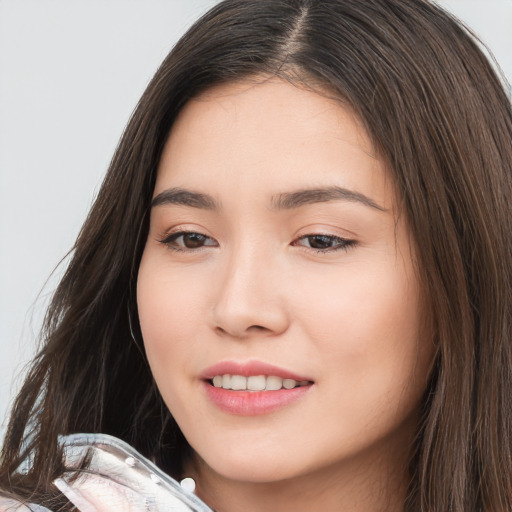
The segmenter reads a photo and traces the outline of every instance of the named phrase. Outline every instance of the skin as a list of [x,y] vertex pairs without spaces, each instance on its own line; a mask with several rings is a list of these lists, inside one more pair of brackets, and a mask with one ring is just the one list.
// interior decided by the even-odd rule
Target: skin
[[[163,398],[195,452],[186,472],[198,481],[197,494],[218,511],[402,510],[407,480],[407,460],[417,421],[418,407],[427,382],[433,349],[421,327],[421,292],[405,217],[397,215],[397,201],[392,178],[355,114],[340,102],[276,79],[220,85],[187,103],[170,133],[160,162],[154,197],[175,186],[208,195],[217,203],[218,209],[163,203],[152,208],[149,234],[138,276],[138,303],[141,326],[149,363]],[[256,416],[235,415],[219,409],[207,396],[200,375],[207,367],[225,360],[241,362],[259,360],[309,377],[314,383],[300,399],[276,411]],[[343,198],[315,201],[289,208],[275,208],[276,197],[285,192],[337,186],[365,196],[370,201]],[[205,235],[200,241],[178,235],[169,241],[170,235],[185,231]]]

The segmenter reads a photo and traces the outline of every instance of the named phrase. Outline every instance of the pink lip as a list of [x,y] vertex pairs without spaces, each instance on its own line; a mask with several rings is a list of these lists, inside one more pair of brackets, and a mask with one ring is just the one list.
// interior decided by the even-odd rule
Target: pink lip
[[210,381],[217,375],[234,375],[251,376],[255,375],[276,376],[286,379],[292,379],[299,382],[313,380],[307,377],[299,375],[279,367],[256,361],[252,361],[245,363],[238,363],[230,361],[225,361],[208,368],[201,375],[204,392],[211,402],[221,410],[230,414],[245,416],[251,416],[267,414],[281,409],[305,396],[313,388],[313,383],[288,390],[284,389],[273,391],[234,391],[214,387]]
[[257,361],[250,361],[245,363],[241,363],[230,361],[223,361],[206,369],[201,373],[200,378],[204,380],[209,380],[218,375],[228,375],[255,376],[260,375],[280,377],[284,379],[292,379],[299,382],[304,381],[310,381],[314,380],[306,376],[302,376],[285,369],[265,363]]

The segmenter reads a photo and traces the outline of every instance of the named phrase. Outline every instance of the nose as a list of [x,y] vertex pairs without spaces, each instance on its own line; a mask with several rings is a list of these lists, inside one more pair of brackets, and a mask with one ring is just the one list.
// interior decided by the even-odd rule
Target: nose
[[225,270],[217,282],[218,289],[213,312],[214,329],[220,336],[229,336],[241,339],[258,336],[273,336],[283,333],[288,328],[289,322],[288,309],[282,288],[282,273],[271,255],[261,253],[248,249],[243,252],[240,250],[227,261]]

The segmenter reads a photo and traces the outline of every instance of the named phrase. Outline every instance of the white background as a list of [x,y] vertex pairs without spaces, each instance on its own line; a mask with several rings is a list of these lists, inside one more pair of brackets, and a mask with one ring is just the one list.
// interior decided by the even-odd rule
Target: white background
[[[216,2],[210,0],[0,0],[0,423],[20,382],[19,374],[34,350],[34,344],[48,298],[62,270],[62,265],[44,286],[54,268],[71,247],[100,184],[118,140],[133,108],[155,70],[177,39],[196,18]],[[441,2],[469,24],[491,48],[509,79],[512,80],[512,0],[446,0]],[[2,422],[0,439],[5,426]]]

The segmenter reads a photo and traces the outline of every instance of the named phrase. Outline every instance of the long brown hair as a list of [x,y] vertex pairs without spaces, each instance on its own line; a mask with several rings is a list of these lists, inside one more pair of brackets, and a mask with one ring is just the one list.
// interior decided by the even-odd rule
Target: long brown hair
[[[50,482],[62,472],[58,435],[76,432],[103,432],[124,439],[171,474],[178,476],[189,448],[156,389],[142,347],[135,297],[136,275],[148,229],[148,215],[160,154],[174,120],[185,102],[211,86],[251,76],[273,75],[328,90],[355,109],[394,175],[416,248],[438,355],[424,400],[416,444],[411,451],[411,480],[405,511],[441,512],[512,511],[512,214],[512,109],[506,91],[472,36],[452,17],[425,0],[226,0],[212,9],[189,30],[164,61],[142,97],[121,139],[102,187],[74,247],[72,260],[53,298],[42,332],[42,347],[15,402],[2,453],[0,477],[4,491],[50,504],[59,502],[59,494]],[[31,462],[23,473],[17,470],[28,458]]]

